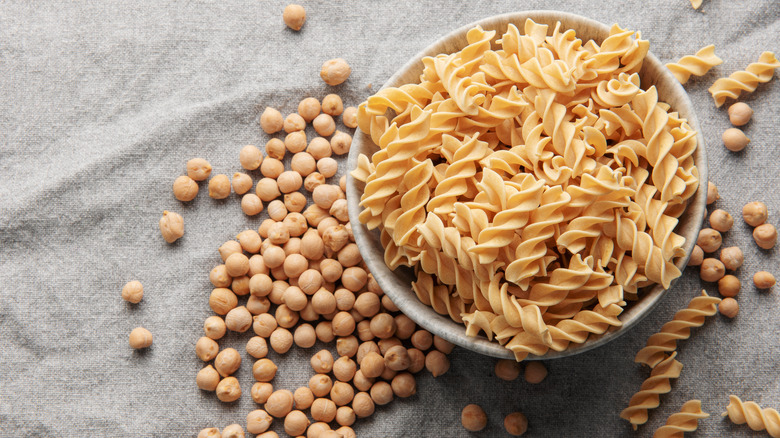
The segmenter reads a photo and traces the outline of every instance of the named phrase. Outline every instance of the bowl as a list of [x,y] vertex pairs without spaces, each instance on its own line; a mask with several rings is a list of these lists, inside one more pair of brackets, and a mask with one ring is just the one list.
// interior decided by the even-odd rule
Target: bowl
[[[501,345],[482,336],[472,337],[465,334],[465,326],[437,313],[419,300],[411,288],[411,282],[415,279],[411,269],[390,270],[384,263],[384,251],[377,230],[370,231],[357,219],[361,209],[359,204],[364,185],[349,175],[347,179],[347,197],[350,220],[357,245],[366,263],[379,285],[401,311],[423,328],[450,342],[481,354],[501,358],[514,358],[513,354]],[[583,41],[591,39],[600,44],[609,34],[609,26],[578,15],[556,11],[541,10],[510,13],[486,18],[457,29],[427,47],[403,66],[384,84],[383,88],[399,86],[408,83],[418,83],[423,66],[421,60],[427,56],[458,51],[466,45],[467,30],[479,25],[485,30],[496,30],[498,35],[503,34],[509,23],[513,23],[521,30],[527,18],[552,27],[560,20],[563,29],[574,29]],[[683,117],[697,133],[698,146],[693,158],[699,170],[700,188],[690,200],[675,231],[687,239],[683,247],[685,254],[674,263],[682,271],[686,266],[701,227],[706,208],[707,165],[702,133],[687,93],[666,67],[649,52],[640,71],[642,89],[655,84],[661,101],[666,102]],[[561,352],[551,351],[541,357],[529,356],[527,360],[560,358],[587,351],[607,343],[628,331],[653,310],[664,296],[673,288],[674,281],[668,290],[658,285],[642,292],[638,300],[627,305],[620,317],[623,326],[613,327],[602,335],[589,337],[584,343],[573,345]],[[367,135],[357,130],[348,158],[348,170],[356,168],[358,156],[362,153],[369,156],[378,149]]]

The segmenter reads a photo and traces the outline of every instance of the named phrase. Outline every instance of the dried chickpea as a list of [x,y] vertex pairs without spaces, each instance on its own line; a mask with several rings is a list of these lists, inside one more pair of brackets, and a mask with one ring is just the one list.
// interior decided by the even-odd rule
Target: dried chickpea
[[239,153],[239,161],[241,165],[244,169],[251,170],[255,170],[261,165],[263,158],[262,151],[261,153],[260,149],[253,145],[247,145],[242,148]]
[[232,331],[242,333],[247,331],[251,327],[253,319],[252,315],[245,306],[241,306],[232,309],[228,312],[225,318],[225,323],[228,329]]
[[198,438],[221,438],[221,435],[219,429],[215,428],[205,428],[200,431],[197,437]]
[[221,339],[225,335],[226,331],[226,326],[223,319],[218,316],[209,316],[204,322],[204,331],[207,337],[216,340]]
[[305,257],[299,254],[289,254],[286,258],[283,264],[283,268],[286,275],[291,278],[296,278],[305,271],[308,267],[308,262]]
[[521,370],[519,363],[513,360],[501,359],[496,362],[495,368],[495,372],[496,376],[503,380],[508,381],[512,381],[516,379],[519,375]]
[[328,343],[335,339],[335,334],[334,334],[331,321],[320,321],[315,328],[315,332],[318,340],[324,343]]
[[726,275],[718,281],[718,286],[719,292],[722,296],[727,297],[733,297],[737,295],[740,289],[740,282],[738,278],[732,275]]
[[304,130],[306,126],[306,121],[299,114],[293,113],[287,116],[284,120],[283,126],[286,133],[290,133]]
[[[330,115],[326,114],[320,114],[313,120],[312,125],[318,135],[325,137],[332,135],[336,130],[335,123],[333,119]],[[332,147],[332,141],[331,143],[331,149]]]
[[303,186],[307,191],[312,192],[318,187],[325,184],[325,177],[321,173],[317,172],[312,172],[304,178]]
[[333,386],[330,392],[330,397],[333,402],[338,406],[344,406],[348,404],[353,400],[354,395],[354,390],[350,384],[340,381],[336,381],[338,382],[334,382]]
[[231,288],[236,295],[243,296],[249,294],[249,282],[250,278],[245,275],[233,278],[231,284]]
[[222,432],[222,438],[245,438],[244,429],[238,424],[232,424],[225,427]]
[[307,438],[322,438],[325,431],[326,433],[331,431],[330,427],[327,423],[321,422],[315,422],[310,425],[307,431]]
[[285,194],[296,191],[301,187],[303,181],[301,176],[302,175],[295,171],[285,171],[280,174],[277,179],[277,183],[280,191]]
[[283,202],[279,200],[272,200],[267,206],[267,211],[270,218],[277,222],[282,221],[288,212]]
[[326,374],[330,372],[333,368],[334,360],[332,354],[327,350],[323,349],[318,352],[310,358],[310,363],[315,373]]
[[[346,199],[338,199],[334,201],[329,211],[331,215],[339,221],[346,224],[349,220],[347,203]],[[344,226],[347,233],[348,239],[351,239],[348,224]]]
[[432,346],[433,342],[433,336],[426,330],[420,329],[412,334],[411,341],[413,346],[418,349],[424,351],[428,350]]
[[276,319],[271,315],[266,313],[258,315],[253,318],[253,330],[257,336],[265,338],[270,337],[273,332],[277,329],[278,325]]
[[304,210],[303,214],[307,221],[310,226],[315,227],[324,219],[330,216],[327,210],[315,204],[311,205]]
[[273,287],[273,282],[271,278],[266,274],[256,274],[251,277],[249,285],[250,293],[254,296],[261,297],[265,297],[269,295]]
[[777,231],[773,224],[764,223],[756,227],[753,231],[753,237],[756,243],[760,248],[768,250],[774,247],[777,242]]
[[219,352],[214,361],[214,365],[219,374],[225,377],[233,374],[240,367],[241,361],[241,356],[234,348],[226,348]]
[[184,225],[182,216],[176,213],[165,210],[159,221],[159,226],[162,236],[167,243],[173,243],[184,235]]
[[718,309],[721,314],[729,318],[734,318],[738,314],[739,310],[739,306],[737,301],[733,298],[727,297],[722,300],[718,305]]
[[253,183],[251,177],[244,173],[237,172],[233,174],[232,182],[232,186],[235,193],[239,195],[243,195],[249,191],[252,187]]
[[[294,326],[299,320],[299,316],[297,312],[291,310],[288,306],[284,304],[280,304],[277,308],[275,314],[276,320],[280,327],[285,328],[290,328]],[[290,335],[291,339],[292,341],[292,335]]]
[[367,340],[369,341],[365,341],[359,345],[358,350],[356,354],[356,361],[361,364],[363,360],[371,351],[375,353],[380,354],[380,350],[376,343],[371,340]]
[[252,369],[253,375],[255,379],[260,382],[269,382],[274,379],[278,368],[270,359],[265,358],[261,358],[254,363]]
[[[290,234],[288,229],[283,222],[275,222],[269,227],[267,241],[274,245],[281,245],[287,242],[290,238]],[[266,264],[270,267],[272,266],[268,264],[268,260],[266,260]],[[264,257],[267,256],[263,252]]]
[[720,255],[720,260],[724,265],[726,269],[731,270],[736,270],[743,265],[744,258],[743,253],[740,248],[736,247],[729,247],[721,250]]
[[273,134],[280,131],[283,127],[283,118],[281,113],[277,110],[268,106],[261,115],[260,120],[260,125],[262,130],[267,134]]
[[308,229],[306,218],[300,213],[294,212],[290,212],[283,221],[283,224],[287,227],[289,234],[293,237],[299,237],[303,235]]
[[330,143],[327,139],[318,136],[312,139],[307,147],[306,151],[310,156],[316,160],[319,160],[326,157],[330,157],[332,153]]
[[391,402],[394,398],[394,394],[391,386],[388,382],[380,381],[373,384],[370,390],[370,395],[373,401],[377,405],[385,405]]
[[700,275],[701,279],[707,282],[716,282],[722,278],[725,274],[725,267],[723,263],[719,260],[711,258],[704,259],[700,268]]
[[342,191],[346,192],[346,175],[342,175],[339,180],[339,187],[340,187]]
[[301,212],[306,207],[307,201],[305,197],[302,193],[298,192],[292,192],[294,193],[284,194],[284,204],[288,211],[289,212]]
[[301,289],[295,286],[289,286],[285,291],[281,299],[288,308],[294,311],[299,311],[306,307],[307,301],[308,303],[307,297],[301,290]]
[[196,383],[199,389],[210,391],[214,391],[217,387],[220,380],[219,374],[210,364],[199,371],[196,376]]
[[[339,428],[335,431],[335,432],[339,438],[357,438],[356,434],[352,428],[347,426],[343,426]],[[324,437],[322,438],[326,438],[328,437]]]
[[743,131],[737,128],[727,128],[722,135],[722,140],[725,147],[731,151],[737,152],[743,150],[747,146],[750,141],[750,139],[745,135]]
[[305,131],[296,131],[288,134],[285,138],[284,143],[287,150],[294,154],[301,152],[305,150],[307,146],[307,137]]
[[416,383],[415,379],[413,375],[407,372],[401,372],[394,377],[391,382],[391,386],[395,395],[402,398],[409,397],[416,394]]
[[251,389],[251,396],[253,401],[258,404],[264,404],[268,399],[273,392],[273,385],[269,383],[265,382],[256,382]]
[[175,179],[173,185],[173,193],[176,199],[180,201],[187,202],[193,200],[197,195],[199,188],[195,180],[183,174]]
[[210,271],[209,278],[212,283],[215,287],[229,287],[232,282],[232,278],[228,274],[225,265],[221,264],[215,267]]
[[335,117],[343,113],[343,103],[341,97],[335,94],[329,94],[324,97],[322,101],[322,112]]
[[332,370],[337,380],[341,382],[348,382],[353,379],[355,374],[357,370],[357,365],[353,360],[346,356],[342,356],[337,360],[333,364]]
[[329,393],[331,389],[333,384],[331,379],[328,375],[324,374],[316,374],[309,379],[308,386],[312,392],[314,396],[319,397],[323,397]]
[[396,337],[402,340],[409,339],[416,330],[416,324],[410,318],[403,314],[399,314],[394,317],[396,328]]
[[291,4],[286,6],[283,12],[283,20],[288,27],[293,30],[298,31],[301,29],[305,22],[306,18],[306,12],[304,8],[300,5],[295,4]]
[[765,204],[761,202],[752,202],[747,204],[743,208],[742,213],[744,221],[749,225],[755,227],[765,223],[768,216],[767,208]]
[[425,354],[420,350],[416,348],[411,348],[407,350],[410,360],[410,364],[406,371],[412,373],[416,373],[422,370],[425,366]]
[[268,178],[275,179],[284,171],[284,167],[283,163],[279,160],[274,158],[266,158],[262,163],[260,167],[260,171],[263,176]]
[[199,338],[196,344],[195,348],[196,354],[202,361],[207,362],[215,358],[219,351],[219,347],[217,343],[213,339],[204,336]]
[[[343,272],[343,268],[341,264],[337,261],[332,259],[325,259],[320,262],[320,267],[323,278],[326,282],[334,282],[340,278]],[[319,242],[322,242],[321,238]]]
[[224,263],[229,256],[235,253],[242,253],[242,248],[239,242],[234,240],[228,240],[221,245],[218,249],[221,258]]
[[259,434],[264,432],[268,430],[272,423],[273,419],[266,411],[259,409],[251,411],[247,414],[246,421],[246,428],[249,433],[255,434]]
[[236,252],[227,257],[225,261],[225,266],[228,274],[232,277],[238,277],[244,275],[248,272],[249,268],[249,260],[247,256],[240,252]]
[[241,208],[244,213],[249,216],[254,216],[262,212],[263,208],[261,199],[255,194],[247,194],[242,197],[241,202]]
[[711,214],[709,220],[711,228],[716,230],[720,232],[726,232],[730,230],[733,225],[733,217],[727,212],[721,209],[715,209]]
[[[308,269],[302,272],[298,278],[298,286],[302,292],[308,295],[313,295],[321,287],[323,283],[323,279],[321,274],[319,271],[312,269]],[[303,241],[301,244],[303,245]]]
[[222,288],[213,289],[209,299],[209,304],[212,310],[219,315],[226,315],[229,311],[237,306],[238,300],[236,295],[230,289]]
[[507,415],[504,420],[504,427],[507,432],[508,433],[513,436],[521,436],[527,431],[528,423],[527,419],[523,413],[519,412],[515,412]]
[[338,252],[337,258],[341,265],[346,268],[358,265],[359,263],[363,261],[358,248],[355,243],[348,244]]
[[287,390],[275,390],[269,397],[264,406],[265,411],[272,416],[276,418],[281,418],[287,415],[292,409],[294,402],[293,393]]
[[469,431],[474,432],[483,430],[487,424],[487,415],[481,407],[475,404],[469,404],[463,408],[461,415],[461,421],[464,428]]
[[[267,275],[270,271],[268,267],[265,264],[264,257],[260,254],[253,254],[249,259],[250,264],[250,268],[248,274],[250,278],[255,275],[260,274]],[[261,243],[261,249],[262,247],[262,241]]]
[[270,309],[271,304],[269,299],[265,297],[258,297],[253,295],[248,298],[246,306],[247,310],[253,315],[258,315],[263,313],[267,313]]
[[208,186],[209,196],[215,199],[224,199],[228,197],[231,192],[231,188],[230,181],[226,175],[222,174],[219,174],[212,177],[209,181]]
[[445,373],[449,370],[450,364],[449,360],[445,354],[437,350],[433,350],[428,352],[425,359],[425,365],[428,370],[434,376],[432,377],[437,377]]
[[279,438],[279,436],[276,432],[272,431],[268,431],[255,436],[257,437],[254,438]]
[[392,338],[382,339],[377,342],[380,352],[380,354],[384,356],[390,348],[397,346],[402,346],[403,344],[401,340],[396,337],[390,337]]
[[368,378],[375,378],[381,375],[385,368],[384,358],[377,352],[370,351],[364,356],[360,362],[360,369],[364,376]]
[[293,335],[294,342],[298,347],[306,349],[313,347],[316,341],[316,336],[314,328],[309,324],[302,324],[296,328]]
[[308,409],[313,402],[314,396],[310,388],[306,387],[300,387],[294,392],[293,396],[296,409]]
[[262,337],[258,336],[254,336],[247,342],[246,346],[246,350],[248,354],[254,358],[259,359],[266,357],[268,350],[267,344],[266,340]]
[[748,104],[741,102],[736,102],[729,107],[728,112],[729,118],[732,125],[737,126],[742,126],[748,123],[753,115],[753,111]]
[[[255,254],[259,252],[261,246],[262,240],[258,233],[254,229],[249,229],[241,232],[235,237],[239,242],[243,250],[252,254]],[[247,266],[249,266],[249,259],[247,259]],[[249,272],[249,269],[246,270]]]
[[[354,331],[356,324],[354,319],[352,315],[347,312],[340,311],[333,317],[332,321],[333,333],[337,336],[347,336],[351,335]],[[334,305],[335,303],[335,297],[334,299]]]
[[[283,265],[286,255],[284,251],[281,247],[273,245],[269,247],[263,252],[264,262],[270,269],[274,269],[279,267]],[[282,236],[274,235],[279,238]]]
[[284,157],[286,152],[286,147],[283,141],[277,138],[273,138],[268,141],[265,146],[266,154],[269,158],[273,158],[281,161]]
[[334,154],[338,155],[342,155],[348,153],[350,149],[352,141],[352,136],[346,133],[341,131],[336,131],[331,140],[331,149]]
[[347,289],[341,288],[334,292],[334,297],[336,301],[336,306],[338,310],[343,311],[348,311],[352,310],[356,300],[355,294]]
[[703,228],[698,235],[697,245],[702,248],[705,253],[712,253],[718,250],[721,246],[722,240],[721,234],[717,231],[711,228]]
[[326,84],[333,86],[338,85],[347,80],[351,73],[351,68],[345,60],[341,58],[334,58],[336,59],[331,59],[323,63],[320,74],[321,77]]
[[361,290],[367,284],[367,272],[363,269],[359,267],[349,267],[344,270],[341,277],[342,285],[347,289],[354,292]]
[[356,417],[354,411],[351,407],[347,406],[342,406],[337,409],[335,420],[340,426],[349,426],[355,423]]
[[776,280],[774,276],[770,273],[766,271],[760,271],[755,273],[753,277],[754,285],[759,289],[768,289],[775,285]]
[[[314,322],[319,319],[320,315],[315,312],[312,306],[310,300],[304,309],[299,312],[300,318],[305,321]],[[314,329],[314,337],[316,343],[316,329]]]
[[345,126],[349,128],[353,129],[357,127],[357,108],[349,106],[345,109],[342,115],[342,121]]
[[384,354],[385,368],[395,371],[402,371],[407,369],[412,364],[406,348],[401,345],[397,345],[388,349]]
[[356,389],[360,391],[368,391],[375,382],[375,378],[366,378],[359,369],[355,374],[352,382]]
[[284,429],[287,434],[291,436],[298,436],[303,434],[309,426],[310,422],[306,415],[302,411],[298,410],[293,410],[285,416],[284,425]]
[[397,312],[400,310],[392,301],[387,295],[383,295],[381,299],[382,306],[386,310],[384,311]]
[[450,342],[445,340],[435,335],[433,339],[433,344],[435,348],[445,354],[450,354],[453,349],[455,345]]
[[150,331],[142,327],[137,327],[130,332],[129,337],[129,345],[134,349],[142,349],[151,346],[153,341],[153,337]]
[[696,244],[693,249],[690,257],[688,262],[688,266],[700,266],[704,257],[704,251]]
[[370,328],[375,337],[382,339],[386,339],[393,336],[395,333],[396,328],[394,319],[390,314],[384,313],[379,313],[372,318],[370,324]]
[[307,123],[312,121],[316,116],[320,114],[321,109],[321,105],[318,99],[311,97],[309,97],[302,100],[298,105],[298,113]]
[[346,357],[350,358],[356,355],[359,344],[357,338],[351,335],[346,337],[338,337],[336,344],[337,352],[342,358]]
[[709,183],[708,181],[707,197],[706,204],[709,205],[713,203],[720,198],[719,195],[718,190],[716,185],[710,181]]
[[256,188],[256,194],[261,200],[265,202],[269,202],[279,197],[282,194],[279,190],[277,182],[273,179],[269,178],[263,178],[258,181]]
[[546,368],[543,363],[538,361],[529,362],[525,369],[524,373],[524,377],[527,382],[533,384],[537,384],[543,381],[546,377],[548,373]]
[[362,316],[367,317],[373,317],[379,312],[380,308],[380,300],[378,296],[370,292],[366,292],[357,296],[354,303],[354,307]]
[[291,333],[285,328],[281,327],[277,327],[270,335],[269,340],[271,347],[275,352],[279,354],[283,354],[287,352],[291,347],[293,343],[293,337]]
[[352,408],[355,414],[359,418],[364,418],[368,417],[373,414],[375,409],[375,405],[371,397],[368,393],[364,392],[360,392],[355,394],[352,402]]
[[328,423],[332,421],[335,418],[337,407],[333,401],[325,398],[316,398],[313,403],[310,411],[312,418],[316,421],[320,421]]
[[[357,322],[356,329],[357,336],[360,340],[364,342],[373,340],[375,336],[371,331],[370,326],[370,320],[362,320]],[[355,313],[362,318],[364,317],[358,313],[357,313],[356,309],[353,309],[349,312],[353,315],[353,319]]]
[[[343,225],[337,224],[326,229],[325,229],[322,235],[323,244],[332,251],[339,251],[350,242],[348,233]],[[355,292],[352,288],[347,288]]]
[[212,167],[209,162],[201,158],[193,158],[188,161],[186,165],[187,171],[187,176],[196,181],[202,181],[206,180],[211,175]]
[[138,280],[134,280],[125,284],[122,289],[121,294],[122,298],[127,301],[134,304],[138,303],[142,300],[143,296],[143,286]]
[[223,402],[232,402],[239,399],[241,395],[241,391],[240,386],[238,381],[235,377],[231,376],[225,378],[220,381],[216,388],[216,394],[218,399]]

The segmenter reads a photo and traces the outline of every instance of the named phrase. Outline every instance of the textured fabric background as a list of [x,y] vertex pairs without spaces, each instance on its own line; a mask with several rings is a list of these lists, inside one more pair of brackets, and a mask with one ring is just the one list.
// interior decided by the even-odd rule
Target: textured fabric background
[[[671,61],[713,42],[725,64],[687,86],[706,136],[711,177],[722,193],[717,205],[733,214],[737,220],[723,242],[745,250],[739,316],[732,321],[716,316],[680,346],[679,360],[686,366],[671,391],[636,434],[618,415],[649,372],[632,362],[645,340],[703,288],[715,294],[714,284],[702,284],[692,268],[653,313],[627,335],[593,352],[547,362],[550,375],[541,385],[501,381],[493,375],[494,360],[456,348],[449,373],[437,379],[423,372],[417,396],[392,402],[355,426],[360,437],[419,437],[468,436],[458,421],[462,406],[474,402],[486,407],[490,426],[478,436],[503,436],[503,416],[519,409],[528,416],[532,437],[647,437],[687,400],[701,397],[704,410],[712,414],[692,436],[763,436],[721,418],[730,393],[780,409],[780,288],[760,293],[751,284],[752,273],[764,269],[780,277],[780,249],[759,250],[739,215],[744,202],[761,199],[769,205],[771,224],[780,225],[780,114],[780,80],[776,79],[745,98],[756,112],[746,131],[752,141],[745,151],[732,154],[723,148],[719,136],[729,125],[725,107],[717,110],[706,90],[715,78],[745,67],[765,50],[780,51],[780,4],[772,0],[706,0],[698,12],[685,0],[641,1],[480,1],[448,3],[418,1],[305,2],[309,19],[300,34],[286,29],[281,18],[284,1],[166,2],[140,0],[132,2],[0,1],[0,436],[59,437],[109,436],[114,437],[193,436],[203,427],[242,423],[254,405],[248,395],[252,380],[248,358],[238,374],[246,396],[229,406],[195,387],[194,376],[201,366],[192,349],[208,314],[209,270],[220,261],[215,248],[242,230],[260,223],[241,214],[237,197],[215,202],[202,190],[196,200],[184,206],[173,198],[170,186],[188,159],[199,155],[211,161],[215,174],[239,171],[238,151],[245,143],[262,145],[269,139],[256,126],[260,110],[270,104],[289,114],[303,97],[338,92],[349,105],[357,105],[415,53],[454,28],[493,14],[530,9],[560,9],[641,31],[660,60]],[[281,368],[274,385],[292,390],[309,380],[308,352],[295,350],[281,358],[271,354]],[[343,56],[354,68],[350,80],[333,90],[317,76],[323,60]],[[157,222],[164,208],[180,212],[186,219],[186,236],[172,246],[160,239]],[[140,324],[154,332],[154,347],[139,353],[127,347],[127,333]],[[129,279],[140,279],[146,288],[143,302],[135,307],[120,300],[120,288]],[[220,345],[241,348],[247,336],[229,335]]]

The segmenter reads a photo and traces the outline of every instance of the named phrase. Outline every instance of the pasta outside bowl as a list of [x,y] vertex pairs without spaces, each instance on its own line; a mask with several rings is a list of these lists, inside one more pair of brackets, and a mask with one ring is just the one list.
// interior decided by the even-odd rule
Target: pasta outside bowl
[[[360,202],[364,184],[348,174],[347,181],[347,199],[350,220],[356,242],[367,265],[379,285],[401,311],[423,328],[448,341],[475,352],[499,358],[514,358],[512,352],[501,345],[482,336],[467,336],[465,326],[455,322],[445,315],[441,315],[420,301],[410,286],[415,277],[411,268],[389,269],[384,260],[384,250],[378,230],[369,230],[357,219],[361,211]],[[680,217],[675,232],[685,238],[684,255],[675,261],[675,267],[683,271],[693,250],[706,210],[707,164],[704,142],[692,104],[686,92],[666,67],[652,53],[648,53],[640,70],[641,88],[646,90],[651,84],[657,88],[659,101],[668,103],[690,126],[697,134],[697,145],[694,160],[699,172],[699,189],[689,200],[686,210]],[[468,30],[478,25],[487,31],[494,30],[501,36],[511,22],[521,30],[526,19],[554,27],[559,20],[563,29],[574,29],[583,42],[591,39],[600,44],[609,34],[609,26],[578,15],[556,11],[525,11],[489,17],[459,28],[430,45],[403,66],[384,84],[383,88],[418,82],[423,69],[423,57],[457,52],[467,45],[466,35]],[[668,290],[657,284],[640,292],[638,300],[628,303],[620,316],[621,326],[611,328],[601,335],[591,335],[583,344],[572,344],[563,351],[550,351],[542,356],[529,355],[527,360],[560,358],[584,352],[605,344],[631,329],[654,309],[666,293],[674,288],[674,280]],[[350,172],[356,168],[360,153],[369,156],[379,149],[372,141],[369,135],[358,130],[354,137],[347,164]]]

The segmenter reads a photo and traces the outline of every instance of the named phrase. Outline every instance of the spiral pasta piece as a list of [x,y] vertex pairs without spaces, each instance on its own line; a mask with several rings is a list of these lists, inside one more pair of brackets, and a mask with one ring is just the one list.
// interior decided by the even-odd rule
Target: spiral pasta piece
[[730,402],[726,409],[728,410],[721,415],[728,416],[731,421],[736,424],[743,424],[747,423],[751,430],[756,431],[766,430],[769,435],[774,438],[780,437],[780,414],[777,410],[770,408],[762,408],[756,403],[751,401],[743,402],[737,395],[729,395]]
[[677,379],[681,372],[683,365],[675,359],[676,352],[673,353],[657,364],[653,369],[650,375],[642,384],[639,391],[632,396],[628,406],[620,413],[620,417],[630,422],[635,430],[638,426],[647,422],[649,409],[657,408],[660,404],[660,395],[670,392],[671,388],[671,379]]
[[668,419],[666,423],[655,431],[652,438],[684,438],[684,432],[694,432],[698,427],[699,420],[709,417],[709,413],[701,412],[701,400],[690,400],[683,404],[680,411],[671,415]]
[[742,92],[753,92],[757,87],[759,83],[765,83],[770,81],[774,75],[774,70],[780,68],[780,63],[773,52],[762,52],[759,58],[758,62],[749,64],[745,70],[732,73],[728,78],[718,78],[708,90],[711,94],[717,107],[721,107],[727,98],[737,99]]
[[667,63],[666,66],[681,84],[686,84],[691,75],[699,76],[703,76],[712,68],[723,63],[722,59],[715,55],[715,49],[714,45],[708,45],[696,52],[696,54],[683,56],[680,60],[675,63]]

